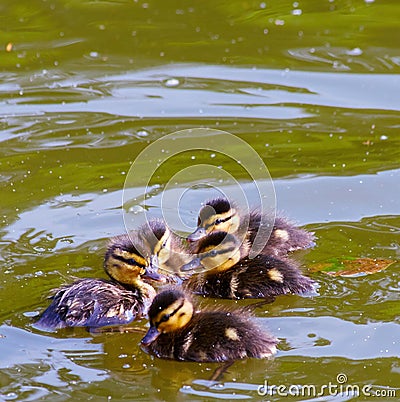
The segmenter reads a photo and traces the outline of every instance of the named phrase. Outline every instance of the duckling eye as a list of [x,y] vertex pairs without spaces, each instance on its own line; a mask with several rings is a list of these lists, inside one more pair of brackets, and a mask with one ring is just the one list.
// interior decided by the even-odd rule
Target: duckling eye
[[210,256],[215,257],[217,255],[217,251],[215,249],[210,252]]
[[224,222],[223,221],[222,219],[216,219],[215,221],[215,225],[218,225]]
[[170,316],[170,314],[166,314],[160,319],[160,323],[163,322],[165,322],[169,320]]

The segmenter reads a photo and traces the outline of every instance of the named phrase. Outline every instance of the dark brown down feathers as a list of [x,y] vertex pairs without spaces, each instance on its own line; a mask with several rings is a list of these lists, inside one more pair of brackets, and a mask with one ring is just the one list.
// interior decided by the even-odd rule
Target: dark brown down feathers
[[[231,310],[220,307],[212,310],[195,311],[190,321],[183,327],[167,333],[162,333],[147,347],[150,352],[161,358],[189,361],[206,362],[223,362],[252,357],[257,358],[268,358],[276,352],[277,339],[251,321],[253,317],[246,311],[242,309]],[[169,289],[158,294],[149,310],[149,318],[152,325],[156,325],[153,321],[155,316],[162,316],[162,311],[175,301],[187,299],[189,296],[179,289]],[[178,308],[173,314],[181,314]],[[166,320],[174,318],[167,315]]]

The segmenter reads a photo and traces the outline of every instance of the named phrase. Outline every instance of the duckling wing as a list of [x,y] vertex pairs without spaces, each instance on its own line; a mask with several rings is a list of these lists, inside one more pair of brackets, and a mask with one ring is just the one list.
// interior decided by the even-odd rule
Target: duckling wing
[[90,327],[97,327],[109,325],[126,324],[132,321],[137,315],[142,313],[144,307],[143,302],[139,294],[127,289],[120,285],[106,280],[85,278],[77,281],[71,284],[60,287],[54,296],[51,304],[43,313],[37,322],[35,326],[47,330],[52,330],[57,328],[83,326]]

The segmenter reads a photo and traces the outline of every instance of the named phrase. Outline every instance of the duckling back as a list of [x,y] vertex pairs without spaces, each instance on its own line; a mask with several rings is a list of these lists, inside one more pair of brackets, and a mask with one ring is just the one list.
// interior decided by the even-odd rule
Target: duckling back
[[286,218],[282,216],[276,216],[271,233],[266,242],[265,239],[256,240],[257,233],[261,220],[261,216],[257,211],[253,211],[250,215],[249,222],[249,232],[248,230],[250,244],[255,244],[256,246],[258,242],[263,242],[260,253],[261,254],[272,256],[285,256],[289,253],[298,250],[309,248],[314,246],[315,237],[313,233],[296,226]]
[[256,298],[265,298],[272,297],[289,293],[297,294],[301,294],[313,291],[315,283],[311,278],[304,276],[293,262],[286,259],[285,260],[267,256],[260,255],[253,259],[248,258],[241,260],[239,264],[228,270],[217,272],[206,272],[192,275],[184,284],[185,288],[192,291],[197,294],[213,297],[229,299]]
[[62,286],[58,289],[52,298],[51,304],[41,315],[39,319],[34,326],[43,330],[52,330],[67,327],[77,327],[81,326],[94,328],[103,326],[127,324],[145,314],[152,299],[146,298],[136,288],[128,289],[117,283],[101,279],[84,278],[76,281],[71,284]]

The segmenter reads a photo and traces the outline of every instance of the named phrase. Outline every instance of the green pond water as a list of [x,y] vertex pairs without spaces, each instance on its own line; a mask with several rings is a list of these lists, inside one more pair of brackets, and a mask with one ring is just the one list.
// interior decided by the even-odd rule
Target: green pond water
[[[158,153],[135,164],[140,153],[156,141],[178,130],[201,127],[232,133],[255,150],[269,170],[276,191],[276,209],[317,234],[316,248],[292,256],[302,261],[305,271],[314,264],[342,256],[400,259],[400,3],[396,0],[209,1],[166,1],[2,0],[0,6],[0,161],[1,212],[0,227],[0,400],[39,401],[135,400],[202,401],[222,399],[285,400],[397,400],[400,395],[400,278],[398,261],[380,273],[349,278],[308,272],[319,284],[318,295],[306,297],[287,295],[255,311],[257,322],[280,338],[278,355],[269,361],[250,359],[233,363],[218,384],[209,381],[217,365],[158,360],[139,348],[140,333],[91,334],[82,328],[46,333],[32,327],[35,318],[47,305],[49,291],[74,277],[105,277],[101,264],[108,237],[125,232],[124,216],[132,227],[147,214],[157,217],[166,212],[177,232],[188,233],[194,228],[199,205],[217,190],[230,191],[234,182],[218,172],[228,172],[252,204],[258,201],[254,185],[240,163],[224,154],[236,153],[235,143],[227,142],[220,154],[208,150],[220,134],[194,130],[193,140],[202,151],[185,151],[158,168]],[[313,385],[323,396],[262,395],[266,381],[268,386]],[[349,394],[327,389],[329,384],[355,386]],[[218,166],[194,172],[185,169],[203,164]],[[205,300],[204,304],[235,304],[228,301]],[[154,171],[147,190],[142,179]],[[169,141],[164,151],[170,153],[174,145]],[[134,324],[145,329],[146,319]]]

